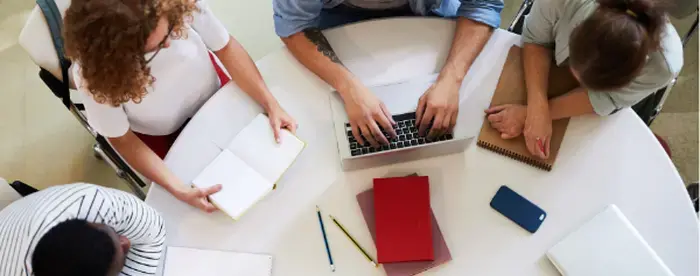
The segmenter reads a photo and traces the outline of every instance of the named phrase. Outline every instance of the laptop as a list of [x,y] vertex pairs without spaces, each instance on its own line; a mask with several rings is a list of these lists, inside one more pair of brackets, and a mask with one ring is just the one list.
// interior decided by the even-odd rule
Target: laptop
[[353,136],[343,102],[338,93],[332,93],[330,97],[336,139],[341,163],[344,171],[362,169],[456,153],[463,152],[470,140],[466,138],[458,138],[449,133],[430,141],[418,134],[418,123],[416,119],[415,112],[419,98],[435,82],[437,74],[404,82],[368,87],[385,105],[392,114],[393,119],[397,123],[394,128],[398,137],[393,139],[386,137],[391,143],[380,148],[374,148],[368,144],[363,147]]
[[647,243],[630,222],[615,205],[610,205],[603,211],[548,250],[547,256],[563,276],[616,276],[629,275],[642,276],[646,275],[663,276],[670,276],[674,275],[661,259]]

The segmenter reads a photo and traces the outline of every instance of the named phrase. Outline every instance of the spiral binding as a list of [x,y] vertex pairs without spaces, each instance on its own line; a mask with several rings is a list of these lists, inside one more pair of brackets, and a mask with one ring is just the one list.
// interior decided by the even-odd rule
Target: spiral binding
[[487,142],[479,140],[476,144],[481,147],[494,152],[505,156],[512,159],[517,160],[540,169],[547,171],[551,171],[552,166],[539,160],[526,156],[522,155],[506,149],[499,147]]

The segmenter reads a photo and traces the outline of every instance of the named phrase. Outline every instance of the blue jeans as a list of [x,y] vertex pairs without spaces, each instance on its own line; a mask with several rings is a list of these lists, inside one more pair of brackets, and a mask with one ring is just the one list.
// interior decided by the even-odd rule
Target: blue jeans
[[399,8],[384,10],[377,10],[357,8],[343,4],[341,4],[333,8],[321,10],[319,28],[322,30],[356,22],[389,17],[410,16],[415,16],[411,9],[408,5]]

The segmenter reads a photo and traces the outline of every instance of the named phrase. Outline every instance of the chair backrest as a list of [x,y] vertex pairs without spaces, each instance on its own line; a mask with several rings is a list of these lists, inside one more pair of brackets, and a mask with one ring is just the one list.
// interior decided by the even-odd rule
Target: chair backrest
[[13,202],[21,198],[20,194],[15,191],[8,183],[5,179],[1,178],[0,179],[0,210],[4,209],[5,207],[9,205]]
[[[20,34],[19,39],[19,44],[23,47],[30,57],[39,67],[43,68],[60,80],[63,81],[58,57],[54,48],[49,28],[47,22],[38,5],[36,5],[30,14],[27,21]],[[54,0],[60,12],[62,19],[67,9],[70,5],[70,0]],[[69,87],[75,88],[70,69],[69,71]]]

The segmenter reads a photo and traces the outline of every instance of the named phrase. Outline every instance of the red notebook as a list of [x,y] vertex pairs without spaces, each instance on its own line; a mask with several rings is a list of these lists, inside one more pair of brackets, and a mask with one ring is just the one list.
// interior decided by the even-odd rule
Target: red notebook
[[[433,240],[434,257],[434,261],[422,261],[406,262],[386,263],[382,265],[387,276],[413,276],[448,262],[452,259],[449,249],[439,227],[436,217],[433,214],[431,219]],[[356,197],[366,223],[374,241],[376,242],[375,218],[374,211],[374,192],[372,188],[357,195]]]
[[434,261],[429,188],[429,180],[427,176],[410,176],[408,177],[386,178],[374,179],[374,197],[377,253],[379,263],[385,263],[415,261]]

